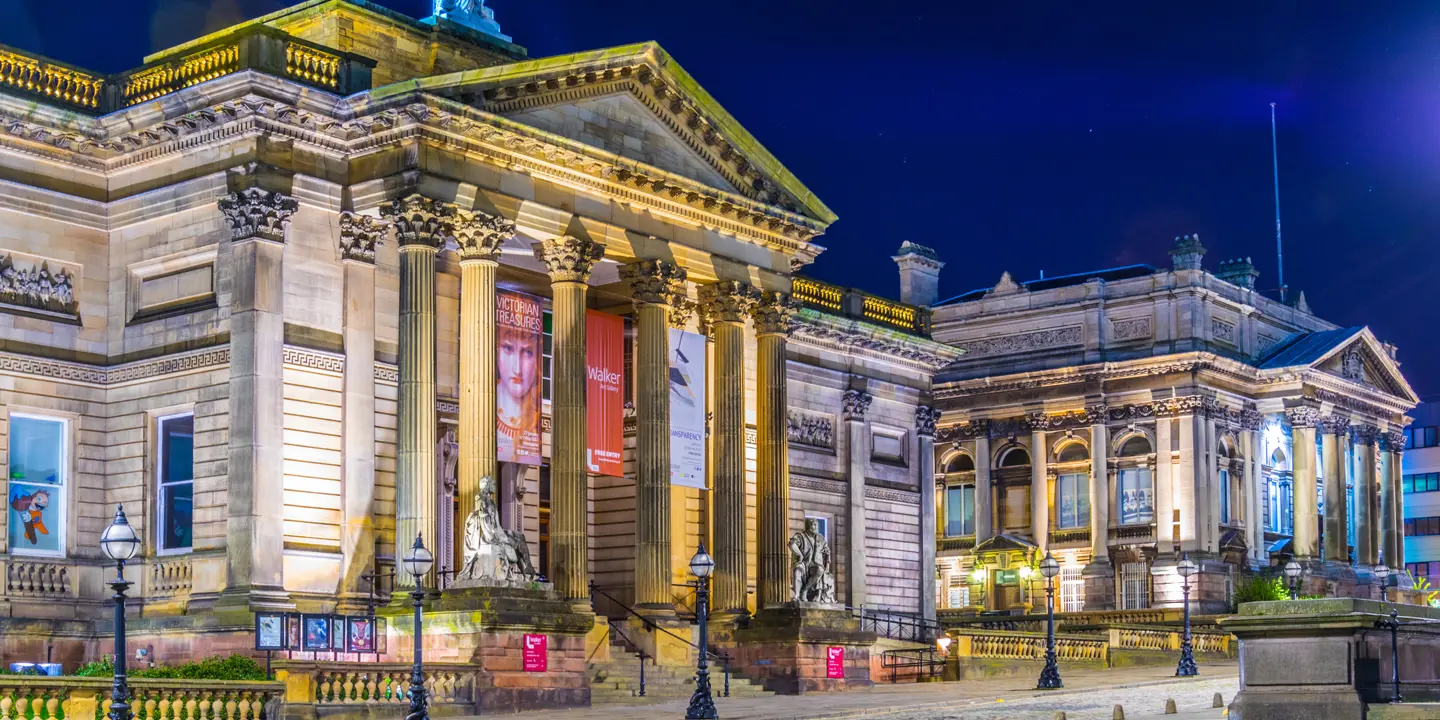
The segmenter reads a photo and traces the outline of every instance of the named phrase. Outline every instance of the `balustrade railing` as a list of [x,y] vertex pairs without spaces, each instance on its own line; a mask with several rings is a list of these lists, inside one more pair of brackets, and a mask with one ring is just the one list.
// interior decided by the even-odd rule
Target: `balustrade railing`
[[1139,543],[1154,542],[1155,533],[1153,525],[1129,525],[1127,526],[1113,526],[1108,529],[1108,536],[1110,541],[1123,541],[1129,543]]
[[[1044,659],[1047,639],[1045,633],[1013,632],[977,630],[951,630],[950,635],[953,640],[949,651],[959,657],[1032,660]],[[1056,654],[1061,661],[1106,663],[1108,643],[1103,637],[1056,634]]]
[[7,596],[67,599],[74,597],[76,587],[72,578],[73,569],[70,565],[63,563],[14,559],[5,561],[5,592]]
[[975,547],[975,537],[972,535],[968,536],[937,538],[937,551],[948,551],[967,550]]
[[[280,661],[275,663],[277,679],[286,682],[291,692],[286,702],[325,708],[344,706],[400,707],[408,705],[412,665],[408,663],[325,663]],[[431,705],[453,705],[460,709],[473,708],[478,667],[471,664],[425,662],[424,667],[426,688]]]
[[171,558],[161,558],[155,560],[150,564],[148,597],[167,597],[188,594],[192,587],[192,570],[190,558],[183,556]]
[[1080,543],[1089,543],[1091,539],[1091,530],[1088,528],[1081,528],[1057,530],[1053,530],[1049,532],[1049,541],[1050,545],[1062,545]]
[[0,46],[0,87],[6,87],[49,98],[61,104],[91,110],[100,108],[105,83],[104,78],[52,61]]
[[792,284],[792,298],[803,306],[855,319],[859,319],[912,334],[925,335],[929,333],[929,315],[926,309],[871,295],[855,289],[842,287],[805,277],[795,277]]
[[[132,714],[138,720],[278,720],[278,702],[284,697],[284,685],[277,682],[258,682],[199,680],[167,680],[132,678],[129,682]],[[48,677],[0,675],[0,720],[102,720],[110,710],[111,678]]]

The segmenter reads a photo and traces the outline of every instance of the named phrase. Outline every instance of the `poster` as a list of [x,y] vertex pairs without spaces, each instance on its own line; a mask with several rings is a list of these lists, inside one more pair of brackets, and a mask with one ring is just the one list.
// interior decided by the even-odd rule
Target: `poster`
[[672,328],[669,331],[670,361],[670,385],[671,485],[705,489],[706,431],[706,339],[700,335]]
[[548,645],[548,636],[541,634],[525,634],[523,638],[524,645],[523,650],[523,668],[525,672],[546,672],[548,668],[548,659],[547,655]]
[[376,651],[375,632],[375,618],[366,616],[364,617],[348,617],[348,630],[347,651],[353,653],[372,653]]
[[63,551],[60,545],[60,513],[62,509],[55,501],[59,489],[51,485],[20,482],[12,479],[9,485],[9,505],[11,512],[9,527],[9,547],[17,553],[62,555]]
[[536,297],[500,290],[497,294],[496,332],[498,435],[497,439],[498,461],[541,465],[541,373],[543,320],[541,303]]
[[327,651],[331,649],[330,640],[331,620],[329,616],[323,615],[316,616],[306,615],[303,619],[303,651]]
[[283,650],[287,648],[285,625],[286,615],[282,613],[257,613],[255,634],[256,638],[256,650],[265,651]]
[[834,646],[829,646],[827,649],[827,678],[832,679],[842,679],[845,677],[844,664],[844,647]]
[[623,407],[625,402],[623,377],[624,361],[624,318],[592,310],[586,310],[587,383],[586,388],[587,438],[587,472],[623,478]]

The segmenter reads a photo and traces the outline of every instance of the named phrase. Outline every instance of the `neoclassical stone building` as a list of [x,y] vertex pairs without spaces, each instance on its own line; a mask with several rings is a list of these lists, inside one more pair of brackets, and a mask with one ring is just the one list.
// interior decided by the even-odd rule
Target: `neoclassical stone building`
[[1006,274],[997,285],[937,303],[933,311],[934,338],[965,353],[934,379],[938,410],[936,492],[941,607],[1006,609],[1031,600],[1030,566],[1048,551],[1063,562],[1058,603],[1063,610],[1178,606],[1182,592],[1173,566],[1185,552],[1201,566],[1197,595],[1204,610],[1223,611],[1240,570],[1265,568],[1293,557],[1305,564],[1307,592],[1370,595],[1375,564],[1403,569],[1400,459],[1407,413],[1418,401],[1399,370],[1395,351],[1364,328],[1340,328],[1312,313],[1302,293],[1294,304],[1279,303],[1255,290],[1256,272],[1248,260],[1228,261],[1206,271],[1199,237],[1176,238],[1170,270],[1140,265],[1019,283]]
[[[250,645],[250,613],[269,610],[358,611],[410,580],[387,577],[417,533],[441,556],[430,586],[446,588],[459,556],[456,538],[484,476],[499,479],[502,522],[523,534],[560,600],[589,613],[590,584],[661,619],[689,610],[687,562],[703,538],[715,556],[714,609],[734,615],[790,600],[788,537],[812,517],[823,521],[844,602],[911,613],[934,613],[931,376],[962,353],[930,339],[927,310],[796,276],[823,249],[813,242],[836,217],[653,43],[533,60],[483,18],[408,18],[363,0],[314,0],[154,55],[139,69],[109,78],[39,56],[0,51],[0,455],[12,505],[0,527],[6,661],[34,658],[51,639],[22,640],[15,624],[42,618],[66,663],[97,655],[108,626],[91,624],[108,606],[98,536],[120,503],[147,540],[133,573],[138,643],[152,643],[161,662]],[[622,394],[620,469],[596,472],[586,376],[613,382]],[[623,329],[623,367],[586,367],[598,311]],[[672,403],[696,403],[702,427],[686,429],[690,458],[673,458]],[[912,247],[901,252],[922,281],[932,261]],[[674,378],[677,351],[700,373]],[[671,483],[682,460],[701,475]],[[560,651],[581,655],[574,637]]]

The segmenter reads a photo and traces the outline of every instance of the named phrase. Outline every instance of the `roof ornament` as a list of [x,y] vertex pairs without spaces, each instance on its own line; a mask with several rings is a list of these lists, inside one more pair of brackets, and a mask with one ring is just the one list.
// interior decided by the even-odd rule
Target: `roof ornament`
[[502,33],[493,10],[485,6],[485,0],[433,0],[433,17],[443,18],[459,25],[491,36],[510,43],[513,38]]
[[1013,280],[1009,272],[1002,272],[1002,276],[997,284],[985,295],[988,297],[1008,295],[1023,292],[1027,290],[1023,285]]

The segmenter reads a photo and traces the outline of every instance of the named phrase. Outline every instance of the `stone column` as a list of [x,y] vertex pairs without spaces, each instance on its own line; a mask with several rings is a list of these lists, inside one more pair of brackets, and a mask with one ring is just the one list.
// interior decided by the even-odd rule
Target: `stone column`
[[1294,523],[1293,542],[1295,557],[1300,560],[1314,559],[1320,554],[1317,541],[1318,523],[1316,461],[1317,457],[1315,433],[1319,417],[1318,411],[1311,406],[1289,407],[1286,412],[1292,428],[1293,508]]
[[789,295],[774,291],[765,291],[752,309],[757,337],[757,446],[757,505],[759,560],[757,607],[762,608],[791,601],[791,563],[787,545],[789,532],[788,431],[788,400],[786,351],[789,323],[793,310]]
[[1245,457],[1247,510],[1246,517],[1248,560],[1251,569],[1262,568],[1268,565],[1268,555],[1264,539],[1264,523],[1268,510],[1262,500],[1262,487],[1265,481],[1261,470],[1263,458],[1263,446],[1259,431],[1264,420],[1256,410],[1242,411],[1242,437],[1245,443],[1243,452]]
[[1351,420],[1346,416],[1333,414],[1320,419],[1319,426],[1321,437],[1321,453],[1324,466],[1322,470],[1325,503],[1324,518],[1324,556],[1326,560],[1349,565],[1347,496],[1348,466],[1346,450],[1349,442],[1348,426]]
[[1172,553],[1178,540],[1174,530],[1173,453],[1171,449],[1173,443],[1172,434],[1173,414],[1167,411],[1168,405],[1157,403],[1155,428],[1156,446],[1155,494],[1156,540],[1157,551],[1164,554]]
[[1050,525],[1049,512],[1050,503],[1048,490],[1049,482],[1047,468],[1048,448],[1046,444],[1045,421],[1044,415],[1038,413],[1031,418],[1032,431],[1031,438],[1031,501],[1032,521],[1031,525],[1032,537],[1038,548],[1038,555],[1043,557],[1048,547],[1048,533]]
[[972,420],[970,426],[975,432],[975,447],[974,460],[976,476],[975,502],[976,506],[975,539],[977,545],[994,536],[993,514],[994,494],[991,475],[991,453],[988,420]]
[[1090,496],[1092,564],[1109,564],[1108,545],[1109,507],[1111,494],[1109,483],[1108,462],[1109,431],[1106,422],[1107,408],[1101,404],[1087,408],[1087,422],[1091,423],[1091,463]]
[[[435,264],[437,254],[453,231],[454,207],[415,194],[383,208],[384,215],[393,217],[400,254],[399,366],[396,468],[396,585],[413,588],[415,579],[400,569],[400,562],[418,534],[428,548],[437,554],[445,549],[439,546],[437,513],[438,503],[436,401],[436,333]],[[425,584],[434,588],[433,575]]]
[[671,591],[670,393],[668,336],[671,305],[682,290],[688,273],[669,261],[643,260],[621,266],[621,279],[629,284],[635,308],[636,328],[634,356],[636,397],[636,537],[635,602],[642,611],[661,611],[673,613],[673,595]]
[[587,420],[585,403],[586,381],[586,301],[589,273],[603,255],[605,246],[590,239],[560,236],[535,245],[534,254],[546,267],[552,281],[552,345],[553,351],[550,561],[549,576],[560,596],[576,605],[588,603],[588,487],[586,466]]
[[[843,395],[843,416],[848,432],[848,451],[849,499],[847,516],[848,526],[848,560],[847,564],[845,602],[853,607],[861,607],[866,603],[867,553],[866,542],[865,477],[868,464],[865,415],[874,397],[861,389],[849,389]],[[933,460],[930,478],[933,486]],[[926,538],[922,527],[921,542]],[[931,540],[933,545],[933,526]]]
[[229,444],[227,478],[227,581],[219,604],[255,610],[293,609],[283,583],[283,371],[284,317],[283,266],[286,229],[299,204],[290,196],[253,188],[229,195],[218,203],[231,230],[231,358],[229,388]]
[[343,340],[344,350],[342,451],[343,473],[341,602],[344,609],[359,612],[367,594],[361,591],[361,576],[372,569],[375,547],[373,512],[374,497],[375,413],[375,249],[388,231],[388,225],[372,217],[346,211],[340,215],[340,247],[344,276]]
[[501,217],[478,211],[460,213],[454,229],[460,256],[461,281],[460,296],[460,339],[459,378],[457,498],[456,525],[459,531],[457,538],[463,543],[464,523],[474,509],[482,478],[489,477],[500,487],[497,453],[497,427],[496,278],[501,247],[514,233],[514,224]]
[[1404,445],[1404,436],[1402,430],[1392,429],[1385,432],[1382,436],[1386,472],[1383,477],[1382,498],[1383,506],[1382,511],[1383,545],[1384,561],[1396,571],[1403,571],[1405,566],[1403,527],[1404,514],[1403,507],[1403,472],[1402,465]]
[[1203,512],[1200,524],[1202,547],[1206,552],[1214,553],[1218,550],[1219,526],[1221,517],[1220,510],[1220,490],[1218,480],[1218,450],[1216,421],[1212,415],[1207,415],[1204,419],[1204,449],[1197,452],[1198,461],[1203,461],[1203,472],[1197,473],[1197,477],[1203,484],[1198,490],[1202,499],[1197,505]]
[[754,300],[754,289],[744,283],[725,281],[699,287],[701,303],[710,322],[714,339],[714,415],[712,439],[714,464],[712,501],[714,545],[712,551],[715,560],[712,605],[716,612],[738,614],[747,613],[748,568],[745,459],[744,321]]
[[927,500],[926,490],[934,490],[936,473],[934,443],[936,424],[940,416],[939,410],[919,405],[916,409],[916,431],[918,439],[918,477],[917,486],[921,491],[920,523],[921,573],[921,592],[920,605],[922,616],[931,619],[936,618],[936,502]]
[[1356,518],[1356,564],[1366,567],[1372,567],[1379,562],[1379,542],[1378,509],[1379,492],[1377,473],[1378,451],[1377,442],[1380,434],[1378,428],[1368,425],[1358,425],[1353,427],[1358,470],[1355,486]]
[[[1173,502],[1179,518],[1179,541],[1182,551],[1195,552],[1203,549],[1203,530],[1200,503],[1204,496],[1200,492],[1203,487],[1203,417],[1199,412],[1199,407],[1186,407],[1180,409],[1184,413],[1178,417],[1179,437],[1179,461],[1172,471]],[[1189,401],[1199,399],[1192,397],[1179,399]]]

